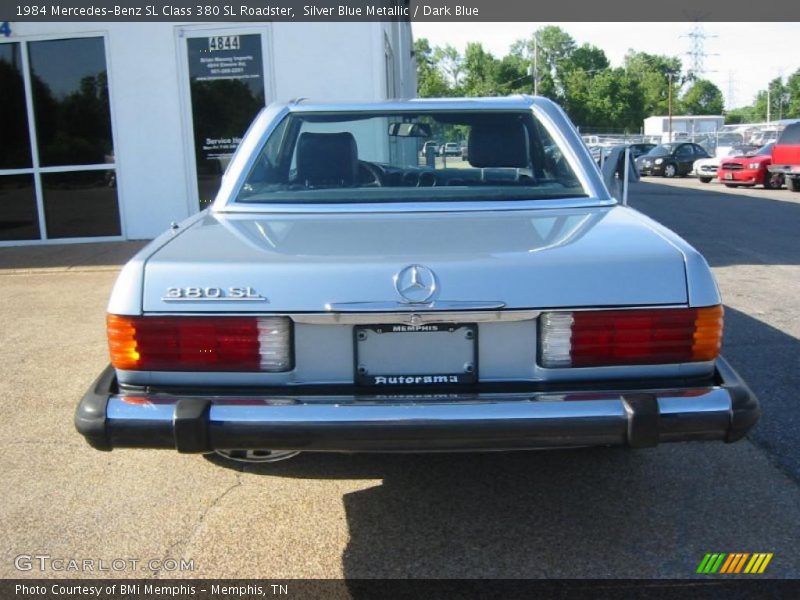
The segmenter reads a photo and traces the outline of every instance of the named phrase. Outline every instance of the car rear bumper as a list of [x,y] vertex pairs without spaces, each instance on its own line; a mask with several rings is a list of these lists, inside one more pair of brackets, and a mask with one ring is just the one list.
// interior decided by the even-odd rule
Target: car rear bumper
[[773,164],[766,167],[770,173],[780,173],[789,176],[796,177],[800,177],[800,165],[793,165]]
[[425,451],[535,448],[603,445],[654,446],[662,442],[701,440],[737,441],[756,423],[760,414],[759,402],[739,376],[723,359],[718,359],[714,379],[702,385],[682,387],[649,387],[645,381],[636,389],[570,392],[546,390],[466,393],[457,392],[375,395],[293,393],[289,388],[280,394],[241,394],[209,395],[157,392],[118,391],[113,369],[108,366],[80,402],[75,415],[75,426],[93,447],[103,450],[124,447],[176,449],[181,452],[203,452],[226,449],[256,449],[324,451]]

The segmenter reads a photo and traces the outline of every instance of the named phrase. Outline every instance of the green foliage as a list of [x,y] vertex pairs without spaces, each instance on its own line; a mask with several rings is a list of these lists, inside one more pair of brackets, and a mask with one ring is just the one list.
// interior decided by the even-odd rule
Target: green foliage
[[464,94],[468,96],[491,96],[500,94],[497,87],[495,72],[497,68],[498,61],[489,53],[484,50],[480,43],[468,43],[464,55],[463,66],[465,73],[463,84]]
[[726,123],[730,124],[758,122],[800,118],[800,68],[784,81],[782,77],[776,78],[769,82],[767,88],[759,91],[751,105],[728,111],[726,115]]
[[625,57],[624,63],[625,69],[631,76],[637,79],[642,93],[643,109],[646,116],[665,115],[669,114],[669,93],[670,81],[672,86],[673,114],[680,114],[680,108],[676,100],[682,81],[680,75],[682,66],[679,58],[660,55],[655,55],[629,50]]
[[724,103],[722,92],[712,82],[702,79],[697,79],[692,83],[683,96],[681,100],[681,105],[685,114],[694,115],[721,115]]
[[789,76],[784,87],[787,95],[788,93],[788,101],[784,109],[784,114],[786,118],[800,118],[800,67],[793,74]]
[[454,95],[453,91],[449,87],[434,58],[432,49],[426,37],[415,40],[415,54],[417,71],[418,93],[420,97],[444,97]]
[[[527,38],[514,41],[507,55],[499,58],[486,51],[480,43],[469,43],[462,55],[450,45],[433,48],[425,38],[415,41],[419,95],[423,97],[470,96],[491,96],[518,93],[532,94],[534,90],[534,74],[537,79],[538,94],[550,98],[559,103],[578,126],[586,129],[637,132],[641,129],[644,118],[653,115],[667,115],[670,108],[670,84],[673,114],[720,114],[722,110],[722,96],[718,89],[705,80],[692,81],[682,98],[680,92],[689,79],[682,75],[682,61],[677,57],[629,51],[621,68],[612,68],[603,50],[589,44],[580,45],[563,29],[552,25],[539,28]],[[800,71],[795,74],[794,85],[800,89]]]

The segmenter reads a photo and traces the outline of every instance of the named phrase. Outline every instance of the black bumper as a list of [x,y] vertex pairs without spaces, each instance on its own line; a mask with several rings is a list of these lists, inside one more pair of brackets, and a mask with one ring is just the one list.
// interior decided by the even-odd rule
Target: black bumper
[[327,451],[416,451],[510,449],[604,445],[654,446],[662,442],[701,440],[737,441],[758,421],[760,410],[757,398],[725,360],[719,358],[712,381],[680,385],[645,381],[615,389],[606,383],[571,391],[541,385],[466,392],[450,391],[376,395],[343,391],[282,389],[280,393],[182,390],[119,391],[113,368],[107,367],[80,401],[75,416],[75,426],[91,446],[101,450],[123,447],[176,449],[180,452],[206,452],[220,449],[257,449]]

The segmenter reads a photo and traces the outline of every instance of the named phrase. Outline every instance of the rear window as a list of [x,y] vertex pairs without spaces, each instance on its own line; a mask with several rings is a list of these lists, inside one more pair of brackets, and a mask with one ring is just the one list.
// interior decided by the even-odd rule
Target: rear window
[[[438,111],[393,112],[290,113],[276,128],[264,146],[237,198],[237,202],[256,203],[308,203],[490,201],[544,199],[587,196],[562,149],[530,111]],[[446,152],[436,151],[442,144]]]
[[796,123],[787,126],[782,132],[778,141],[778,145],[800,145],[800,123]]

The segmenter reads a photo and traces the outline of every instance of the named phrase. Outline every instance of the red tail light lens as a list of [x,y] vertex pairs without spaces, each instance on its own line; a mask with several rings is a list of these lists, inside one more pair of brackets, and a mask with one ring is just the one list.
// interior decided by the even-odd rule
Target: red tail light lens
[[548,368],[656,364],[708,361],[717,357],[721,347],[723,323],[723,310],[721,306],[701,308],[592,311],[544,313],[540,319],[540,363]]
[[291,321],[284,317],[136,317],[107,315],[107,330],[112,364],[115,368],[127,370],[188,371],[260,371],[273,372],[286,371],[291,368]]

